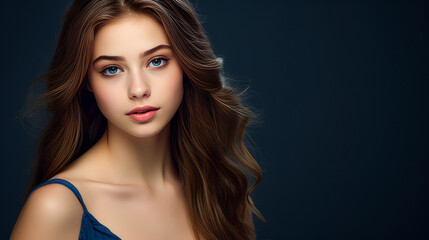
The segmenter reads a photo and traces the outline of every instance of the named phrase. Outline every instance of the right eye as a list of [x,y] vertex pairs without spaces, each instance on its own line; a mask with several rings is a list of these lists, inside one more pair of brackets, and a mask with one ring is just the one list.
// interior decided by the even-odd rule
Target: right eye
[[122,71],[121,69],[115,66],[110,66],[106,68],[101,72],[105,75],[108,76],[113,76]]

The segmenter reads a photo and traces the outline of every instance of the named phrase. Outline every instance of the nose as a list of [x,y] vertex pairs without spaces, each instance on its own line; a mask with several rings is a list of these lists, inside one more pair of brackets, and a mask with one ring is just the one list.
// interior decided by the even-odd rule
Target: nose
[[145,96],[150,96],[150,88],[148,84],[148,79],[144,77],[143,73],[140,71],[135,71],[129,78],[129,82],[128,95],[130,99],[137,99],[141,98]]

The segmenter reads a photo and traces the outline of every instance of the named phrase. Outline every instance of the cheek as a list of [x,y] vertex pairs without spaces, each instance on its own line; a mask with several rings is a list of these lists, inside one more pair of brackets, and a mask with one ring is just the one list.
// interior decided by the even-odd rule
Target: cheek
[[179,106],[183,96],[183,75],[182,71],[178,66],[171,74],[169,79],[171,80],[164,88],[165,92],[167,96],[170,96],[171,101],[175,103],[174,106],[176,108]]
[[97,81],[91,83],[93,93],[100,111],[102,112],[104,116],[108,115],[116,108],[118,96],[116,96],[119,92],[115,87],[107,85],[108,84],[99,84],[98,79]]

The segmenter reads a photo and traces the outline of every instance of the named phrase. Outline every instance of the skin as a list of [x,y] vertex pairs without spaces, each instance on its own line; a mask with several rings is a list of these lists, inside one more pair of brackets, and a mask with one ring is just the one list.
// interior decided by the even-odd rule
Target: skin
[[[173,170],[169,142],[170,120],[178,109],[183,95],[183,81],[182,70],[171,49],[161,49],[141,59],[140,54],[159,45],[170,45],[162,27],[149,17],[131,16],[105,26],[97,32],[94,45],[93,60],[101,56],[121,56],[124,60],[102,60],[91,66],[88,73],[89,81],[88,89],[93,92],[99,108],[108,121],[107,132],[103,143],[101,143],[107,158],[102,160],[104,165],[109,165],[111,173],[107,176],[114,178],[117,182],[133,183],[143,185],[153,191],[163,190],[165,179],[176,178],[176,174]],[[151,122],[145,123],[140,123],[132,119],[126,114],[136,107],[147,105],[159,108]],[[107,66],[113,69],[101,73]],[[170,60],[159,60],[165,58]],[[106,73],[112,75],[107,77]]]
[[[75,185],[81,194],[89,212],[101,223],[122,239],[195,239],[192,233],[183,194],[183,189],[172,161],[169,142],[170,121],[180,105],[183,95],[183,72],[171,48],[162,48],[142,58],[141,54],[159,45],[170,45],[162,26],[146,15],[130,15],[114,21],[104,26],[96,33],[91,63],[88,73],[89,81],[87,87],[95,96],[99,108],[108,121],[108,126],[102,138],[89,150],[73,162],[66,170],[53,177],[66,179]],[[24,206],[12,233],[11,239],[78,239],[83,210],[82,206],[70,190],[60,184],[48,184],[34,191]],[[160,108],[150,122],[145,123],[137,122],[125,114],[136,107],[147,105]],[[104,59],[92,64],[95,59],[101,56],[121,56],[120,60],[108,60]]]

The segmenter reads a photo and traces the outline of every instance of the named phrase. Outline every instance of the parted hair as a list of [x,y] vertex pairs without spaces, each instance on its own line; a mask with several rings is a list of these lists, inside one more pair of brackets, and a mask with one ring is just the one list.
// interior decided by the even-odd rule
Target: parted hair
[[[95,34],[100,27],[128,15],[143,14],[150,16],[162,26],[183,71],[183,81],[184,93],[182,101],[171,121],[171,154],[184,187],[184,193],[193,231],[197,239],[255,239],[256,235],[251,216],[253,211],[263,222],[265,220],[252,201],[250,194],[262,179],[262,170],[244,143],[245,130],[251,120],[258,116],[246,106],[240,98],[242,93],[236,94],[233,87],[227,86],[222,71],[222,60],[215,55],[205,32],[192,5],[186,0],[76,0],[71,6],[64,18],[55,52],[48,73],[33,81],[31,89],[39,79],[46,79],[46,91],[42,94],[28,107],[28,111],[42,105],[51,113],[51,118],[40,139],[35,170],[26,194],[27,198],[32,189],[60,172],[97,142],[107,128],[107,121],[97,106],[94,96],[86,87],[88,83],[87,74],[93,48]],[[249,183],[253,177],[253,184]]]

